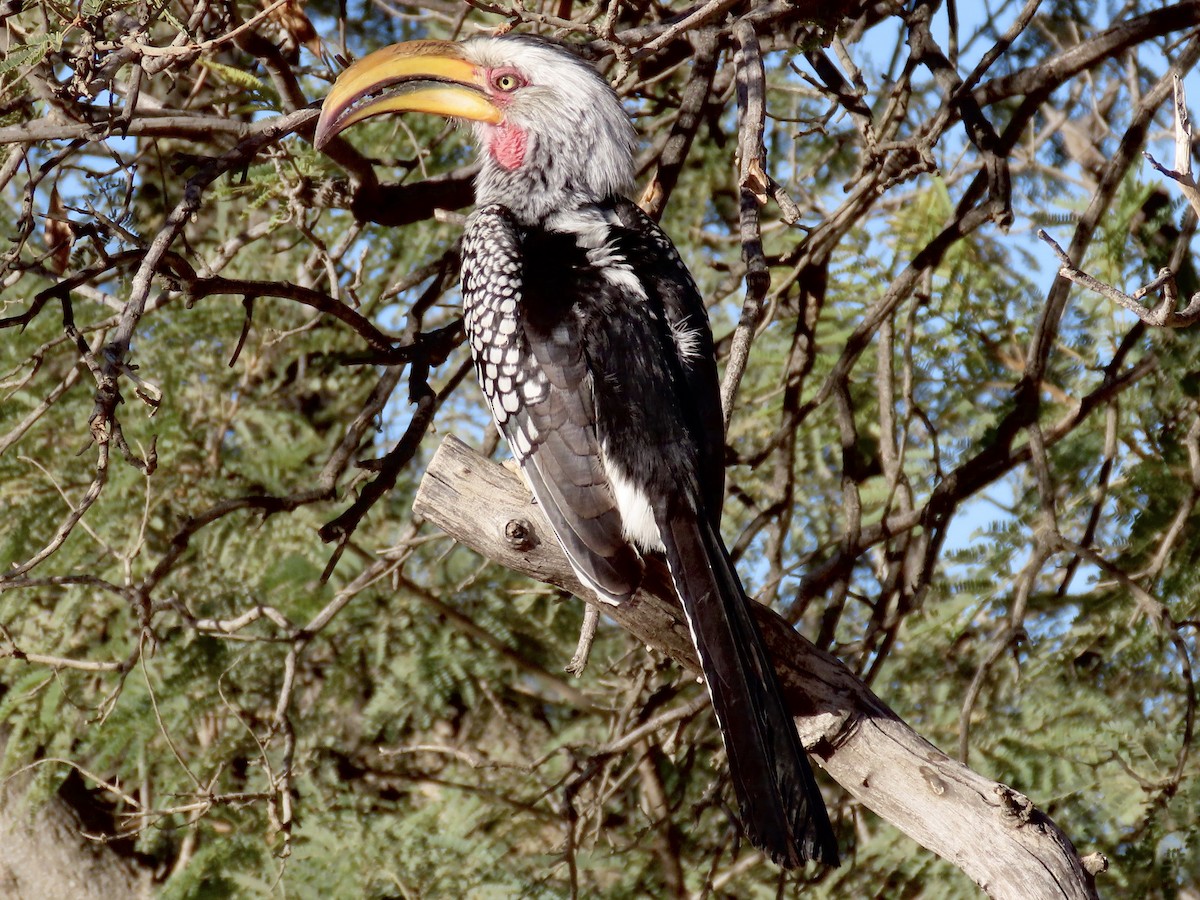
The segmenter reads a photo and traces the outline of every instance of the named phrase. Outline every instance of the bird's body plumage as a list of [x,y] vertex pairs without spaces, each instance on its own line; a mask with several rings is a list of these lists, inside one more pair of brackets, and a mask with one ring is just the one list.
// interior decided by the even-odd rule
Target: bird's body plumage
[[[663,233],[627,199],[615,198],[589,211],[603,226],[588,222],[586,230],[555,230],[519,224],[505,206],[481,206],[468,222],[463,244],[463,288],[466,326],[481,384],[501,430],[533,485],[583,582],[607,603],[626,599],[639,584],[642,566],[629,542],[646,551],[662,551],[654,507],[656,498],[683,495],[698,512],[715,518],[723,492],[722,425],[712,345],[705,309],[689,275]],[[510,369],[492,362],[510,352],[515,363]],[[505,282],[497,282],[496,267],[505,269]],[[606,240],[592,247],[598,229]]]
[[[488,404],[581,582],[604,603],[624,603],[638,587],[647,554],[661,554],[667,563],[694,641],[729,759],[731,777],[750,839],[782,865],[796,865],[808,859],[837,864],[836,839],[749,603],[718,530],[724,487],[724,436],[713,341],[703,300],[668,236],[620,192],[631,182],[633,131],[616,95],[591,67],[560,47],[509,35],[448,45],[446,71],[465,65],[475,73],[453,109],[468,109],[484,151],[475,210],[464,231],[462,275],[465,326],[480,383]],[[401,64],[404,92],[426,90],[411,74],[411,56],[432,53],[426,41]],[[333,131],[353,99],[330,113]]]
[[481,206],[468,221],[463,247],[463,290],[466,327],[481,385],[498,423],[582,582],[604,602],[621,603],[637,589],[643,568],[638,551],[663,553],[680,596],[730,760],[730,770],[751,837],[779,861],[793,865],[810,858],[836,861],[836,850],[824,808],[745,595],[718,531],[723,484],[723,426],[711,334],[705,308],[690,276],[664,233],[627,199],[615,197],[589,211],[604,220],[604,242],[594,247],[596,229],[556,231],[520,225],[503,205]]

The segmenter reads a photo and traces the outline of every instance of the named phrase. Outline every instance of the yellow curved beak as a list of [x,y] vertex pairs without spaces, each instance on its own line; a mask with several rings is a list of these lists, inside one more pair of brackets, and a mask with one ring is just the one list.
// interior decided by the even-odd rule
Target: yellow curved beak
[[394,44],[371,53],[342,72],[324,101],[314,136],[314,144],[319,150],[346,127],[377,115],[393,112],[415,111],[498,124],[503,113],[489,100],[481,72],[463,57],[460,43],[435,40],[420,40]]

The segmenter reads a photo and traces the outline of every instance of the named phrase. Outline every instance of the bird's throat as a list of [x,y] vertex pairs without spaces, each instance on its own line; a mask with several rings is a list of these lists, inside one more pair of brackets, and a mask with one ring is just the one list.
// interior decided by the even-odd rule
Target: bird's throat
[[488,151],[501,167],[509,171],[514,171],[523,165],[527,149],[527,134],[522,128],[508,122],[489,128],[488,141]]

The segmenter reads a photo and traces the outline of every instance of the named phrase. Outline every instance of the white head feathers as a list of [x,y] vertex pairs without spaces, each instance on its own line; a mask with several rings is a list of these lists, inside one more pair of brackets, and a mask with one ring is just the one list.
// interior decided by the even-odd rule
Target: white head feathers
[[[483,69],[516,72],[524,83],[510,94],[503,124],[473,123],[484,148],[482,169],[475,185],[478,204],[500,203],[525,223],[542,222],[554,213],[580,208],[628,190],[633,183],[633,156],[636,134],[615,92],[591,65],[563,46],[528,35],[507,35],[499,37],[475,37],[463,43],[464,56]],[[513,168],[503,165],[488,149],[501,129],[517,129],[524,148],[521,164]]]

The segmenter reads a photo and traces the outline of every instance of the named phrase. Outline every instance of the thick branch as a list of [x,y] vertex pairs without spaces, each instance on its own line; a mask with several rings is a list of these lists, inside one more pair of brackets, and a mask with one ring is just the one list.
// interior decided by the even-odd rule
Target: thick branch
[[1200,24],[1200,0],[1186,1],[1116,22],[1111,27],[1049,59],[984,83],[973,92],[979,106],[989,106],[1011,97],[1041,93],[1062,84],[1082,72],[1092,69],[1103,60],[1116,58],[1131,47]]
[[[854,797],[927,848],[958,866],[993,898],[1096,898],[1093,882],[1070,841],[1049,818],[1016,791],[989,780],[944,754],[910,728],[836,658],[816,648],[766,607],[757,609],[802,739],[830,775]],[[431,462],[414,501],[414,511],[486,557],[542,581],[583,593],[544,518],[516,476],[482,457],[451,436],[442,443]],[[661,567],[651,566],[647,582],[631,602],[605,612],[643,643],[695,670],[696,662],[687,629]]]

